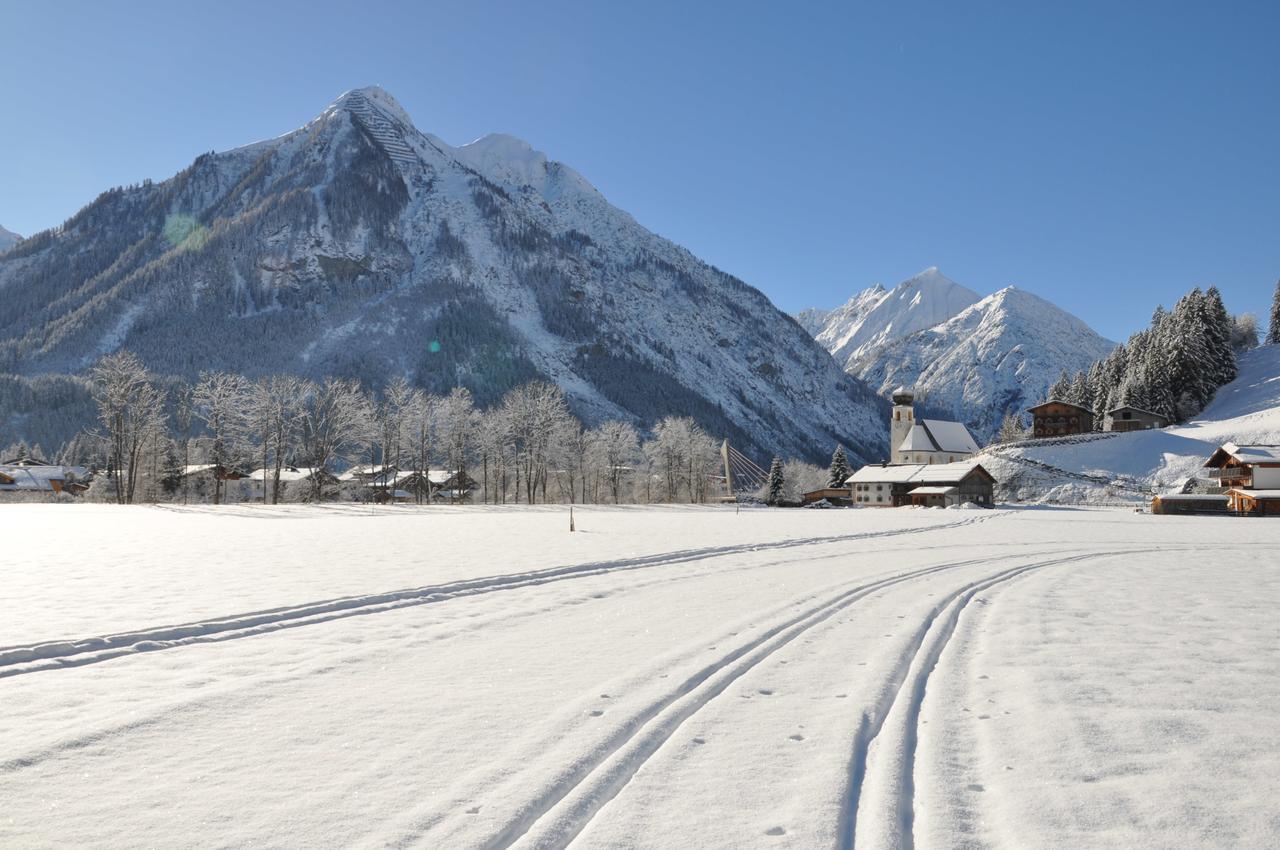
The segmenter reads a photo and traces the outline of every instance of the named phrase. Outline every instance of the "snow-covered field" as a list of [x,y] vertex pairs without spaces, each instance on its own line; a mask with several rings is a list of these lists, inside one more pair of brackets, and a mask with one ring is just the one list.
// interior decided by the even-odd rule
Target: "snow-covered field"
[[1268,847],[1280,845],[1280,523],[1251,519],[1148,516],[1120,510],[782,510],[715,508],[577,508],[573,535],[564,508],[126,508],[86,505],[0,505],[0,847],[941,847]]

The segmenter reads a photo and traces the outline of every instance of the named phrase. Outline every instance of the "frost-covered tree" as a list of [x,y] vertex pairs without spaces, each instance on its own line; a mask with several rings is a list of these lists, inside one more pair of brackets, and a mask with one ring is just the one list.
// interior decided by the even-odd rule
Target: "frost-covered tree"
[[831,488],[840,488],[844,486],[845,482],[853,473],[845,453],[843,447],[838,445],[834,451],[828,473],[826,487]]
[[292,463],[299,438],[307,389],[306,381],[291,375],[262,376],[247,389],[246,412],[249,426],[256,440],[264,476],[270,471],[270,487],[263,481],[263,501],[272,504],[279,504],[281,492],[281,473],[284,467]]
[[767,484],[766,503],[772,506],[778,505],[784,497],[785,480],[782,460],[775,456],[772,461],[769,472]]
[[600,424],[592,431],[593,443],[598,453],[603,477],[614,504],[620,502],[622,483],[629,471],[630,466],[635,463],[639,450],[639,439],[635,428],[629,423],[616,420],[610,420]]
[[1028,429],[1021,415],[1013,411],[1008,411],[1004,417],[995,442],[1003,444],[1019,441],[1028,438]]
[[112,491],[117,502],[122,504],[133,503],[147,446],[165,431],[164,395],[156,386],[150,373],[136,356],[125,350],[99,358],[90,373],[94,398],[98,406],[99,421],[104,428],[108,445],[106,477],[114,479]]
[[438,404],[436,419],[441,454],[447,469],[456,475],[457,486],[450,493],[455,494],[468,482],[468,462],[474,450],[478,435],[480,418],[470,391],[464,388],[455,388]]
[[220,372],[204,372],[194,388],[192,398],[195,414],[205,424],[212,440],[208,461],[213,464],[214,488],[214,504],[221,503],[225,488],[226,475],[235,470],[244,440],[249,436],[249,418],[250,383],[242,375]]
[[1257,317],[1251,313],[1244,313],[1234,317],[1231,332],[1231,346],[1238,356],[1259,346],[1260,342],[1258,330]]
[[311,481],[315,501],[323,500],[325,475],[338,460],[350,461],[359,457],[371,438],[369,425],[370,419],[368,400],[355,380],[328,378],[320,385],[308,384],[301,420],[301,441],[303,457],[313,472]]

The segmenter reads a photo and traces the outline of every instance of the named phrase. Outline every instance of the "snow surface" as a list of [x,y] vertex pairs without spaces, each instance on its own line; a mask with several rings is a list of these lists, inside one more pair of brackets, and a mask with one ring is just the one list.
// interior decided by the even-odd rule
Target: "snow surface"
[[1224,518],[1156,517],[1119,510],[767,510],[763,508],[577,508],[573,535],[564,508],[149,507],[6,505],[0,511],[7,546],[0,570],[0,846],[597,847],[1266,847],[1280,842],[1273,788],[1280,765],[1280,564],[1272,523]]
[[1212,452],[1227,441],[1242,444],[1280,444],[1280,346],[1265,346],[1245,353],[1239,360],[1238,379],[1220,389],[1200,417],[1180,426],[1125,433],[1106,433],[1065,440],[1031,440],[1009,446],[993,446],[974,458],[988,469],[1006,489],[1006,495],[1034,501],[1145,501],[1151,493],[1177,491],[1198,473]]

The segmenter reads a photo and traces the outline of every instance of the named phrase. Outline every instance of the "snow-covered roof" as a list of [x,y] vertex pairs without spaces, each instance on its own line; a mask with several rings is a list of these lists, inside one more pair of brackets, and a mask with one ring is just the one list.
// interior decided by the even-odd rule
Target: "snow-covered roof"
[[846,480],[846,484],[861,483],[907,483],[930,484],[953,484],[961,481],[975,470],[981,468],[980,464],[973,462],[957,462],[944,464],[867,465],[861,468]]
[[351,481],[361,477],[370,477],[376,475],[380,475],[386,472],[396,472],[395,467],[389,466],[385,467],[380,464],[371,464],[367,465],[358,465],[350,468],[337,476],[338,481]]
[[1,465],[0,470],[0,490],[13,491],[53,491],[53,482],[75,481],[87,477],[87,471],[82,467],[73,467],[58,465],[19,466],[15,465]]
[[[1220,449],[1214,453],[1215,458],[1220,451],[1242,463],[1254,464],[1259,463],[1280,463],[1280,445],[1269,444],[1239,445],[1229,442],[1222,445]],[[1212,465],[1212,457],[1210,463],[1205,465]]]
[[958,488],[954,486],[936,485],[927,485],[914,488],[910,491],[910,495],[950,495],[958,492]]
[[1172,493],[1156,496],[1162,501],[1185,501],[1192,502],[1215,501],[1226,502],[1228,497],[1224,494],[1182,493]]
[[1063,405],[1087,412],[1094,416],[1094,411],[1089,407],[1061,399],[1051,398],[1049,400],[1028,408],[1028,412],[1034,412],[1042,408],[1052,404]]
[[[291,467],[281,468],[280,475],[281,482],[292,482],[306,480],[311,476],[312,472],[310,469],[302,470]],[[256,481],[272,480],[274,477],[274,469],[259,468],[251,472],[248,477]]]
[[1165,419],[1169,418],[1158,413],[1139,407],[1132,405],[1122,405],[1107,411],[1107,415],[1111,415],[1125,410],[1129,410],[1148,415],[1149,416],[1161,419]]
[[943,420],[923,419],[918,421],[896,449],[900,451],[948,452],[962,454],[971,454],[979,452],[979,448],[963,423]]
[[1280,489],[1272,489],[1260,490],[1233,488],[1227,492],[1242,495],[1259,500],[1280,500]]

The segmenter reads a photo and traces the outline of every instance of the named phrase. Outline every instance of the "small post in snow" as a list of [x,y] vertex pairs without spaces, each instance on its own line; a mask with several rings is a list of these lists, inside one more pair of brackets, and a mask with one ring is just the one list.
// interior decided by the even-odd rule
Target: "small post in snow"
[[569,526],[569,530],[571,533],[575,531],[574,516],[573,511],[573,507],[571,504],[570,509]]

